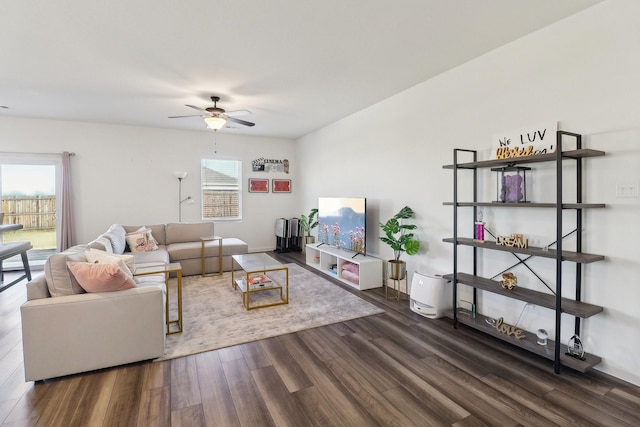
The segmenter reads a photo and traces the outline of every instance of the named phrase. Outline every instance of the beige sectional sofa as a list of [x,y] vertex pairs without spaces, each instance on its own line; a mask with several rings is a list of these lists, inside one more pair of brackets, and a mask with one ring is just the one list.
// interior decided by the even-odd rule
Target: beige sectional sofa
[[[131,255],[136,266],[179,261],[184,275],[202,274],[201,242],[200,238],[213,235],[213,223],[172,223],[146,226],[157,243],[157,249],[143,252],[128,252],[127,234],[142,228],[137,226],[112,225],[107,231],[88,244],[75,246],[62,253],[52,255],[45,264],[45,272],[27,284],[27,301],[21,307],[25,381],[35,381],[156,358],[164,354],[166,326],[165,319],[166,288],[164,275],[134,277],[136,286],[130,289],[107,292],[86,293],[69,270],[67,262],[87,261],[87,252],[96,250],[128,259],[127,254]],[[231,267],[231,255],[248,252],[247,244],[239,239],[225,238],[222,243],[223,270],[228,271]],[[206,243],[205,272],[218,272],[218,241]]]
[[[134,253],[137,263],[161,261],[166,262],[180,262],[183,276],[202,274],[202,242],[201,237],[214,236],[214,224],[210,222],[201,222],[199,223],[173,223],[145,226],[127,226],[113,225],[95,240],[89,243],[90,247],[121,254],[128,248],[122,245],[122,232],[131,233],[143,227],[149,228],[158,246],[158,250]],[[231,256],[237,254],[243,254],[248,252],[248,245],[242,240],[235,238],[222,238],[222,261],[223,271],[231,271]],[[219,267],[219,241],[206,241],[205,246],[205,273],[217,272]]]

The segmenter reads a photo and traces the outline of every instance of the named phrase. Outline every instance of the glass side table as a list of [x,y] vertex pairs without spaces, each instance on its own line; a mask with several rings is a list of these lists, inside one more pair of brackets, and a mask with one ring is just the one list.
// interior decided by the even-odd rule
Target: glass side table
[[[201,260],[202,264],[201,271],[202,277],[217,275],[222,275],[223,271],[223,263],[222,244],[223,238],[220,236],[213,235],[215,236],[209,236],[201,237]],[[205,262],[206,242],[210,242],[218,240],[218,252],[219,264],[217,273],[213,273],[207,274],[206,271]]]
[[[135,266],[133,273],[134,276],[144,276],[158,274],[165,274],[166,296],[165,304],[166,318],[167,334],[181,333],[183,329],[182,300],[182,271],[181,264],[177,262],[176,263],[147,265]],[[178,315],[176,320],[170,320],[169,301],[169,290],[168,286],[170,273],[175,273],[177,278],[177,301]],[[171,325],[176,325],[177,329],[171,330]]]

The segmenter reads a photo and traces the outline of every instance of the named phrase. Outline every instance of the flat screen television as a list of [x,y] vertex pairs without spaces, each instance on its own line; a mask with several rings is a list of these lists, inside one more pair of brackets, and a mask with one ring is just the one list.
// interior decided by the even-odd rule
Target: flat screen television
[[357,253],[366,254],[366,235],[365,231],[366,219],[366,198],[352,198],[320,197],[318,201],[318,240],[322,243],[343,249],[352,251]]

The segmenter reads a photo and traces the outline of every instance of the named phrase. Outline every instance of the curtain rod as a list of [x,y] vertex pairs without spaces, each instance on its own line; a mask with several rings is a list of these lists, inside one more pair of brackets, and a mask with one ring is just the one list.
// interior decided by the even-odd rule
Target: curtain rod
[[[64,153],[36,153],[16,152],[0,152],[0,155],[60,155]],[[71,156],[75,156],[77,154],[74,152],[69,152],[70,157]]]

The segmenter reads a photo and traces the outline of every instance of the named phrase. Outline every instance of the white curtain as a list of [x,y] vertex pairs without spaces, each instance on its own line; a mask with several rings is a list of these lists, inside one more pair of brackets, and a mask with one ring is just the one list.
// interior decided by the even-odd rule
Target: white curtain
[[72,193],[71,176],[70,163],[70,158],[75,154],[64,151],[62,155],[62,201],[60,209],[58,211],[61,217],[60,235],[58,241],[58,251],[63,251],[75,244],[74,215],[73,216]]

